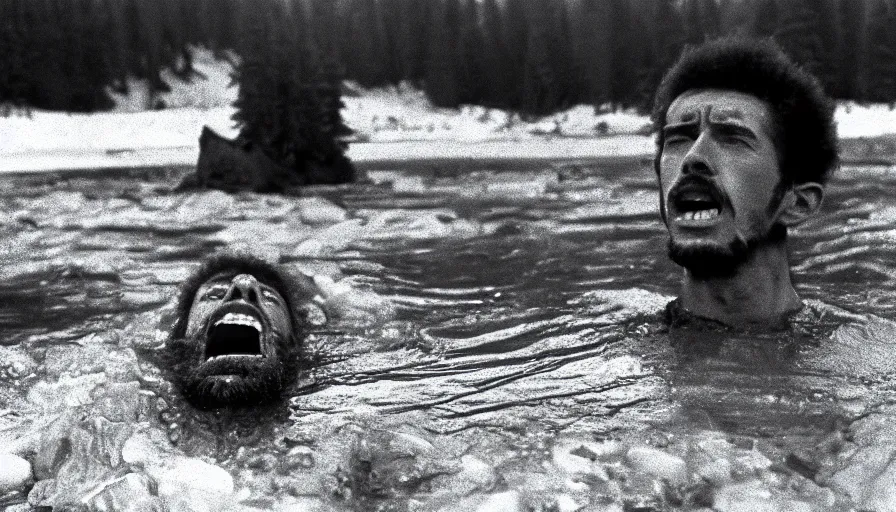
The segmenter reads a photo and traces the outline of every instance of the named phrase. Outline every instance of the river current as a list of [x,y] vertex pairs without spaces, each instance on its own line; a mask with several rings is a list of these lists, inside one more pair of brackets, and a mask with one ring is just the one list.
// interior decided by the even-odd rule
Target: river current
[[[289,195],[229,194],[217,191],[172,192],[184,169],[145,170],[89,176],[18,176],[0,181],[0,442],[33,465],[32,482],[3,498],[11,508],[77,503],[89,509],[143,510],[116,496],[146,493],[145,502],[170,510],[228,507],[233,510],[709,510],[896,510],[896,436],[893,421],[896,315],[896,176],[888,168],[844,167],[829,185],[821,214],[790,233],[796,287],[812,311],[804,328],[772,335],[710,330],[668,331],[661,312],[677,292],[681,270],[667,260],[653,171],[648,162],[525,164],[424,164],[367,170],[369,181],[347,186],[310,188]],[[224,249],[249,250],[311,276],[319,290],[317,303],[329,320],[305,339],[314,364],[300,374],[287,403],[267,412],[200,414],[183,403],[158,366],[179,285],[205,255]],[[183,474],[200,475],[186,484]]]

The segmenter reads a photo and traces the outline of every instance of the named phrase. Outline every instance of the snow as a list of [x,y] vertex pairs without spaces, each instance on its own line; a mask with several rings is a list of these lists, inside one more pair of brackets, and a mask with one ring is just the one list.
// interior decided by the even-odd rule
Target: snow
[[[653,150],[653,139],[649,134],[649,118],[634,112],[606,112],[584,104],[537,120],[525,121],[515,114],[479,106],[463,106],[458,109],[434,108],[422,92],[408,85],[367,90],[347,82],[343,118],[354,133],[349,140],[349,157],[360,163],[423,159],[570,159],[649,156]],[[118,105],[111,113],[73,114],[46,111],[18,112],[0,120],[0,173],[49,170],[195,164],[198,154],[198,137],[205,124],[229,139],[237,135],[231,104],[236,97],[237,87],[229,86],[232,69],[227,61],[216,60],[206,49],[194,51],[194,66],[203,76],[184,83],[167,71],[162,76],[173,89],[156,97],[168,107],[164,110],[144,110],[152,101],[143,82],[131,81],[129,96],[113,95]],[[835,115],[841,138],[872,137],[896,133],[896,112],[885,105],[859,105],[851,102],[839,104]]]
[[844,102],[839,104],[834,116],[838,126],[838,137],[846,138],[874,137],[883,135],[896,134],[896,110],[885,104],[859,105],[853,102]]

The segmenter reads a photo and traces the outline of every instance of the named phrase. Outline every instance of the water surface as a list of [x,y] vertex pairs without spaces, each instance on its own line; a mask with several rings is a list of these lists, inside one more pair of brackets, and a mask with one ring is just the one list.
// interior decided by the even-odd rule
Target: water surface
[[[771,497],[834,510],[846,503],[876,506],[871,482],[888,476],[887,464],[861,465],[862,451],[896,451],[885,427],[896,363],[890,318],[896,318],[894,246],[896,239],[896,177],[887,168],[845,168],[829,186],[822,213],[790,235],[797,290],[821,313],[817,327],[776,335],[666,330],[660,312],[676,293],[681,271],[667,260],[653,172],[647,162],[607,165],[582,163],[433,165],[370,170],[371,183],[308,189],[292,196],[169,191],[183,170],[159,170],[98,177],[9,177],[0,182],[0,342],[5,358],[2,425],[18,439],[103,396],[96,386],[133,382],[146,405],[140,425],[167,440],[164,453],[204,458],[232,474],[240,506],[262,508],[306,497],[325,509],[442,510],[484,507],[494,493],[515,492],[522,505],[567,503],[557,496],[592,505],[652,494],[631,482],[613,492],[569,487],[561,471],[575,443],[619,441],[664,449],[685,459],[693,472],[704,462],[689,450],[708,439],[721,439],[738,449],[764,454],[789,480],[770,484],[765,472],[755,477]],[[232,247],[250,249],[315,278],[329,322],[306,340],[318,365],[301,374],[288,405],[262,419],[197,414],[181,403],[151,356],[163,344],[177,287],[205,254]],[[63,463],[54,500],[68,499],[123,467],[116,458],[81,469]],[[808,471],[793,459],[833,438],[847,436],[852,452],[812,458]],[[470,456],[492,469],[492,483],[466,488],[455,477],[468,469]],[[273,468],[298,453],[309,457],[283,471]],[[69,396],[62,404],[46,397],[54,393]],[[752,475],[733,482],[751,489]]]

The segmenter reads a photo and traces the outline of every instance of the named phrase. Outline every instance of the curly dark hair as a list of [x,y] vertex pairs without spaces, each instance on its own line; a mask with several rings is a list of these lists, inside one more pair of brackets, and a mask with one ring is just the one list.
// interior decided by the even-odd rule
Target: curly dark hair
[[652,120],[659,133],[654,163],[657,173],[664,141],[662,130],[670,104],[686,91],[698,89],[717,89],[737,91],[757,97],[771,106],[774,122],[773,133],[783,184],[787,185],[811,182],[825,183],[838,163],[836,127],[834,120],[834,102],[825,93],[817,78],[801,68],[785,55],[778,45],[769,39],[722,38],[697,46],[687,47],[665,75],[655,95]]
[[235,252],[225,252],[210,256],[202,264],[181,286],[177,300],[176,309],[177,319],[171,330],[170,336],[173,340],[185,337],[189,314],[195,295],[201,285],[214,275],[225,272],[235,275],[246,273],[253,275],[260,281],[276,289],[284,298],[289,312],[292,326],[294,332],[301,330],[305,322],[304,311],[296,307],[310,298],[308,290],[311,286],[280,270],[274,265],[254,255]]

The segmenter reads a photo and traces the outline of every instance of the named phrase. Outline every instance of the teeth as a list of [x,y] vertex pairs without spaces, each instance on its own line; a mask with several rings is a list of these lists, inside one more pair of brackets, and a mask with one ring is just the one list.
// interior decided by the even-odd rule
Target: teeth
[[214,324],[216,326],[222,324],[233,324],[250,326],[256,329],[260,334],[262,331],[262,326],[259,320],[250,315],[238,313],[228,313]]
[[210,361],[217,360],[223,358],[260,358],[264,357],[260,354],[222,354],[224,355],[219,355],[211,357],[206,360]]
[[715,218],[720,215],[720,210],[714,207],[713,209],[690,211],[684,213],[678,218],[685,220],[707,220]]

